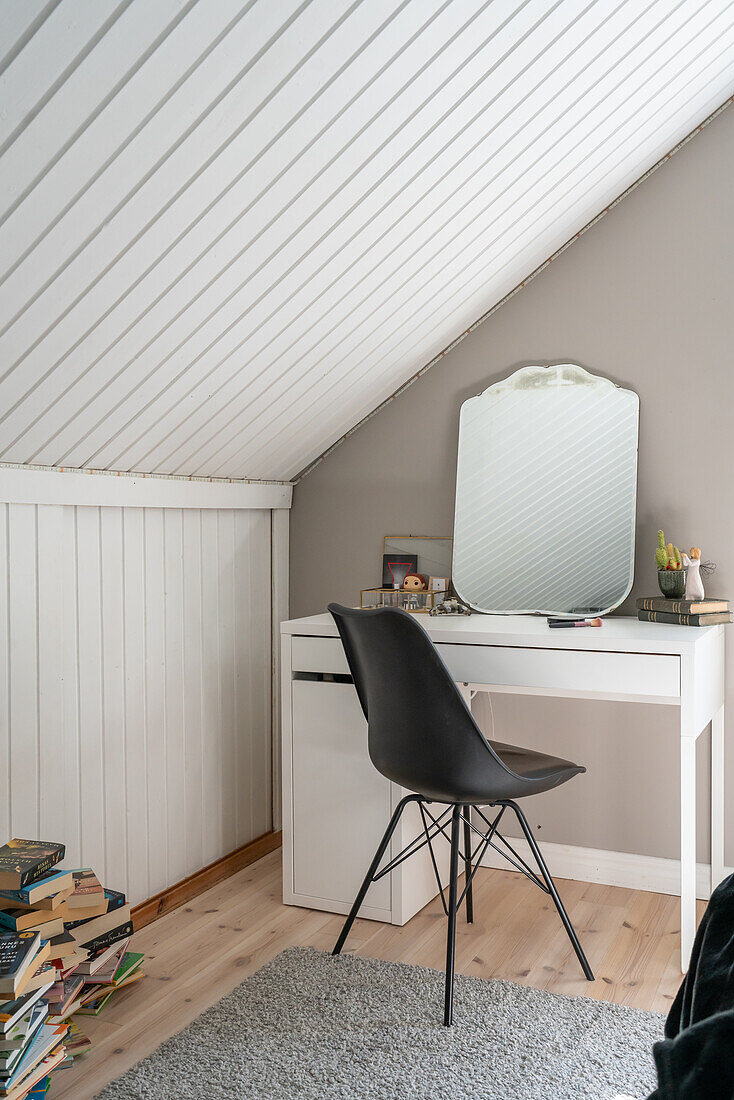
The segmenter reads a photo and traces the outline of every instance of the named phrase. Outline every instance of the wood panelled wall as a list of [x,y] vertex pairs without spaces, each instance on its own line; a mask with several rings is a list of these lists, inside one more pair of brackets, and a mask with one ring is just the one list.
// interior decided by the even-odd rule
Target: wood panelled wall
[[89,507],[64,505],[0,504],[0,833],[66,841],[68,865],[91,865],[110,887],[126,891],[134,905],[272,828],[271,743],[271,514],[270,510]]

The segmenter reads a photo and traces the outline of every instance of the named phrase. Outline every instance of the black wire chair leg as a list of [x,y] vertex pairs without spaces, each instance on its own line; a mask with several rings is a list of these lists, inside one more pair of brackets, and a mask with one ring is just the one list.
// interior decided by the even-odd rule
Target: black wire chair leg
[[450,869],[446,963],[444,1026],[450,1026],[453,1021],[453,1000],[455,953],[456,915],[457,911],[459,850],[460,838],[461,805],[454,805],[452,816]]
[[507,805],[512,808],[516,815],[550,894],[553,900],[587,980],[594,981],[594,975],[551,876],[541,852],[523,812],[514,802],[508,800]]
[[356,917],[390,842],[393,833],[407,804],[413,801],[420,801],[420,795],[408,795],[402,799],[396,808],[360,888],[334,948],[332,954],[339,956]]
[[473,923],[474,916],[473,909],[473,892],[472,869],[471,855],[472,851],[471,840],[471,829],[468,817],[471,812],[471,807],[467,805],[463,807],[464,819],[464,864],[465,868],[466,916],[467,923]]

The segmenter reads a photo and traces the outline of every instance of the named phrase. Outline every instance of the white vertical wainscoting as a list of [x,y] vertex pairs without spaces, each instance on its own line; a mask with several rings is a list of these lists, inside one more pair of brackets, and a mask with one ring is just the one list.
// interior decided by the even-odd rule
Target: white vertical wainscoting
[[67,865],[92,865],[109,886],[126,891],[134,905],[272,828],[272,560],[273,514],[270,509],[80,506],[69,504],[0,503],[0,829],[4,835],[62,840],[67,844]]

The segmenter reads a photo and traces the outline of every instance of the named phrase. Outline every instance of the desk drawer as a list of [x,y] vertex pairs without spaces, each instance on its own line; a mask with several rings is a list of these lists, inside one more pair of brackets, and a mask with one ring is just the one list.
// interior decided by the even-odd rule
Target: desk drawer
[[498,690],[524,690],[541,694],[610,697],[629,697],[672,700],[680,697],[680,665],[678,656],[561,649],[551,649],[439,644],[437,648],[456,680],[497,686]]
[[340,638],[293,636],[292,641],[292,670],[300,672],[349,674],[349,670]]
[[[563,649],[551,649],[438,643],[437,648],[456,680],[496,686],[497,690],[505,690],[563,696],[633,697],[640,699],[677,699],[680,695],[680,664],[677,656]],[[317,637],[294,636],[292,640],[292,671],[300,672],[349,674],[349,670],[340,639]]]

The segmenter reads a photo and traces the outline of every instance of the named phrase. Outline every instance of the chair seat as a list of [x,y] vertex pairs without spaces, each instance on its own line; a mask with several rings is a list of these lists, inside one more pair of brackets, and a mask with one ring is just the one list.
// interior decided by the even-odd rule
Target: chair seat
[[553,789],[580,773],[584,773],[586,769],[567,760],[533,750],[491,740],[490,745],[513,775],[506,775],[501,792],[497,791],[496,776],[492,777],[491,789],[487,790],[488,800],[516,798]]

